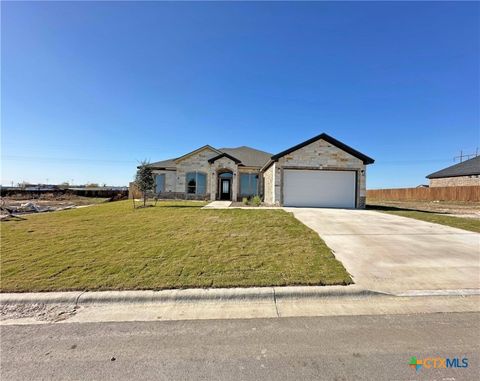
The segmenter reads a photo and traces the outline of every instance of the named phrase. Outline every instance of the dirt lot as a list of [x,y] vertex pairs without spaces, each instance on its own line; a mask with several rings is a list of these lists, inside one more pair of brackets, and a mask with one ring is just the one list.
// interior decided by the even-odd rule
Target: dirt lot
[[454,216],[480,219],[480,202],[466,202],[444,201],[394,201],[372,200],[367,200],[367,205],[372,206],[382,206],[402,209],[433,212]]
[[53,206],[51,207],[60,206],[74,205],[76,206],[96,204],[106,201],[109,198],[103,198],[87,197],[72,195],[71,194],[57,195],[50,194],[46,193],[38,197],[34,197],[16,196],[2,197],[1,200],[4,201],[7,206],[20,206],[20,205],[28,202],[32,202],[42,206]]
[[85,197],[73,195],[61,195],[45,194],[35,198],[29,198],[20,196],[2,197],[0,201],[1,210],[0,215],[1,220],[8,218],[9,219],[7,209],[16,214],[26,214],[40,212],[47,212],[84,206],[102,203],[110,199],[107,198],[101,198]]
[[68,319],[68,318],[76,314],[77,309],[74,305],[39,304],[2,304],[0,307],[0,321],[12,319],[18,319],[31,318],[35,320],[41,321],[56,322]]

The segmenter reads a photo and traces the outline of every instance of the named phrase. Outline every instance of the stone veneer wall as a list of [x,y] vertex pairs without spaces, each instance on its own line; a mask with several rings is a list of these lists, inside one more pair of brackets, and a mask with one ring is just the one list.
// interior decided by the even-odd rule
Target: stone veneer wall
[[238,167],[236,163],[232,160],[227,157],[222,157],[210,165],[211,188],[210,193],[210,199],[215,200],[217,196],[218,186],[218,172],[223,170],[227,170],[233,172],[233,176],[231,184],[232,188],[232,200],[235,200],[237,196],[238,184]]
[[205,173],[207,176],[206,192],[210,194],[211,184],[211,176],[209,176],[210,170],[210,165],[207,160],[218,155],[217,152],[209,148],[205,148],[199,152],[191,155],[177,162],[176,185],[176,192],[186,192],[186,174],[190,172],[196,172],[194,171]]
[[431,179],[429,181],[429,186],[432,187],[458,186],[473,186],[480,185],[480,175],[473,175],[471,176],[463,176],[443,178]]
[[283,199],[283,168],[309,168],[339,170],[353,170],[357,171],[357,208],[364,208],[366,197],[366,167],[361,160],[355,157],[333,145],[321,139],[280,158],[273,169],[274,192],[272,204],[280,205]]
[[[211,164],[207,160],[218,155],[218,153],[208,148],[205,149],[182,160],[177,165],[177,171],[159,170],[154,170],[153,174],[165,174],[165,192],[158,195],[162,198],[173,199],[173,198],[186,199],[200,199],[198,200],[208,199],[215,200],[217,195],[218,172],[224,170],[228,170],[233,173],[232,186],[232,200],[238,199],[239,183],[239,172],[237,164],[232,160],[226,157],[222,157]],[[194,171],[205,173],[207,177],[206,191],[206,195],[194,195],[186,193],[186,174]],[[246,172],[250,172],[250,170],[245,169]]]
[[263,176],[264,188],[263,193],[264,191],[264,202],[267,204],[272,205],[275,203],[274,196],[274,178],[275,164],[277,163],[273,163],[264,173]]

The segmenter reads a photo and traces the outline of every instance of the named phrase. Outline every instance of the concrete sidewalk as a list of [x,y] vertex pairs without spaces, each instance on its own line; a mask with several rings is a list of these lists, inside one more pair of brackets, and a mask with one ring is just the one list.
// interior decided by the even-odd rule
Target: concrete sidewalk
[[470,312],[480,310],[480,298],[478,290],[444,290],[443,294],[436,290],[430,295],[424,291],[396,296],[366,290],[356,285],[346,286],[277,287],[249,288],[165,290],[161,291],[110,291],[88,292],[0,293],[0,325],[21,324],[40,324],[62,322],[140,321],[163,320],[271,318],[301,316],[370,315],[394,313]]
[[281,317],[312,316],[403,314],[447,312],[480,312],[480,290],[434,290],[430,293],[423,290],[398,295],[386,294],[367,290],[355,285],[345,286],[274,287],[250,288],[165,290],[161,291],[114,291],[80,292],[6,293],[0,294],[0,325],[39,324],[67,322],[143,321],[164,320],[222,319],[276,318]]
[[211,202],[202,208],[203,209],[228,209],[232,203],[231,201],[213,201]]
[[150,303],[103,303],[97,302],[90,304],[84,303],[80,305],[66,304],[12,304],[2,305],[0,309],[0,325],[8,325],[68,323],[115,322],[138,321],[164,321],[187,320],[282,318],[288,317],[374,315],[439,313],[452,312],[480,312],[480,296],[436,296],[400,297],[380,295],[351,296],[316,298],[307,297],[300,299],[285,297],[272,299],[244,300],[170,301]]

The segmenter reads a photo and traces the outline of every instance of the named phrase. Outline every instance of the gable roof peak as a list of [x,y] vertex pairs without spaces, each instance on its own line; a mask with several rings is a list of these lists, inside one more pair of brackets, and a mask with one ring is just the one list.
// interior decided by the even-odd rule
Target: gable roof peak
[[277,154],[272,156],[271,159],[275,161],[284,156],[319,140],[323,140],[331,144],[357,158],[363,161],[364,164],[370,164],[374,163],[374,159],[367,156],[347,145],[339,141],[326,133],[322,132],[322,133],[307,140],[292,147]]
[[206,149],[209,149],[217,153],[217,154],[221,154],[222,152],[219,150],[207,144],[207,145],[202,146],[194,150],[175,159],[175,163],[176,162],[180,161],[194,154],[202,151]]

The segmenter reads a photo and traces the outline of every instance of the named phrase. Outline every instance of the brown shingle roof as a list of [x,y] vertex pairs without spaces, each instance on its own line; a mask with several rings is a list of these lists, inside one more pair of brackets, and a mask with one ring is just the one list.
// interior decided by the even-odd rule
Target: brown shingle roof
[[[272,154],[249,147],[245,146],[234,148],[222,148],[218,150],[235,158],[240,161],[241,165],[251,167],[261,167],[268,162]],[[150,167],[157,169],[172,168],[176,168],[175,160],[179,158],[174,158],[156,162],[150,164]]]
[[261,167],[268,162],[272,155],[272,154],[249,147],[245,146],[234,148],[221,148],[220,151],[224,152],[240,160],[242,165],[252,167]]
[[172,168],[176,168],[176,164],[175,162],[176,158],[172,158],[174,159],[169,159],[152,163],[150,163],[150,167],[157,169]]

